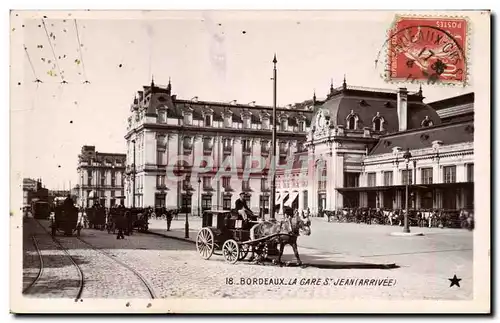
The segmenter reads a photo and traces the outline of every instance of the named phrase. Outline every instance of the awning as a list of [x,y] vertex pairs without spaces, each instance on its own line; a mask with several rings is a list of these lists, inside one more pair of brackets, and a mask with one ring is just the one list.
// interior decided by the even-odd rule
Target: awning
[[277,204],[279,205],[286,200],[289,194],[290,193],[285,193],[280,196],[283,197],[279,200]]
[[292,192],[289,199],[288,199],[284,205],[285,206],[289,206],[290,208],[292,204],[297,197],[299,193],[297,192]]

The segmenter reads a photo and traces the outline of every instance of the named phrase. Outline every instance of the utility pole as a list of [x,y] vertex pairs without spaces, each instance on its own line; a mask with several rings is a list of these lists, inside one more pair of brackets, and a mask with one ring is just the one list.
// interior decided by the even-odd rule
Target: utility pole
[[274,64],[273,73],[273,112],[272,143],[271,169],[272,178],[271,183],[270,219],[274,219],[275,217],[276,178],[276,130],[277,132],[276,125],[276,121],[277,89],[277,71],[276,66],[277,62],[276,55],[275,53],[273,60],[273,66]]

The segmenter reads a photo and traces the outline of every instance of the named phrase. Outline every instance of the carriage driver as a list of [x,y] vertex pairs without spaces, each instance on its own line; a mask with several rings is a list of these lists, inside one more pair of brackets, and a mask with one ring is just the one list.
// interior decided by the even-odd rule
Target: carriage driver
[[241,215],[244,220],[248,220],[247,219],[251,220],[254,216],[253,212],[249,209],[244,198],[245,194],[243,192],[239,194],[239,199],[236,200],[235,204],[235,208],[239,215]]

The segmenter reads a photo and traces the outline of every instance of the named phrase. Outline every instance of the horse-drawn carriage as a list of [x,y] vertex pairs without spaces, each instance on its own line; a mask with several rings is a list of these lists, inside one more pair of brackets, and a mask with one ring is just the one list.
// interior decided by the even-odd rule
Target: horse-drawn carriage
[[307,235],[310,234],[310,220],[303,221],[297,213],[287,220],[281,221],[259,221],[243,220],[235,210],[215,211],[205,211],[202,216],[202,227],[199,231],[196,238],[196,244],[197,250],[201,257],[207,260],[217,251],[221,251],[223,256],[226,261],[233,264],[244,259],[252,251],[252,259],[254,254],[261,260],[266,260],[271,250],[277,250],[277,244],[281,246],[278,256],[278,262],[281,262],[281,258],[285,244],[291,244],[298,261],[300,262],[297,250],[296,240],[300,230],[307,225],[308,231]]
[[104,207],[98,206],[94,206],[90,208],[87,208],[86,212],[88,220],[89,226],[89,228],[95,229],[104,230],[106,226],[106,212]]
[[51,224],[50,225],[52,236],[55,236],[58,231],[63,233],[67,236],[72,236],[75,231],[78,237],[82,228],[81,223],[78,218],[78,208],[74,207],[65,207],[61,205],[55,208],[54,216],[51,220]]

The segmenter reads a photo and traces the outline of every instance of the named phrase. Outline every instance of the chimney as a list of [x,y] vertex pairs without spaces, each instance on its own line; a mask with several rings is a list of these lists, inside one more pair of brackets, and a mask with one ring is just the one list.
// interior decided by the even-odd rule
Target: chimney
[[407,101],[408,97],[408,92],[406,88],[400,88],[398,89],[397,98],[397,110],[399,127],[399,131],[407,131],[408,113],[408,107],[407,109],[408,103]]

